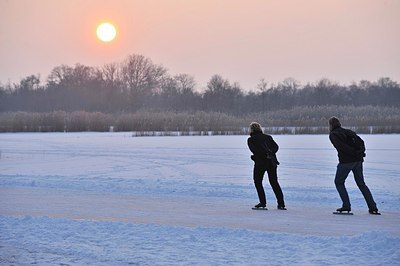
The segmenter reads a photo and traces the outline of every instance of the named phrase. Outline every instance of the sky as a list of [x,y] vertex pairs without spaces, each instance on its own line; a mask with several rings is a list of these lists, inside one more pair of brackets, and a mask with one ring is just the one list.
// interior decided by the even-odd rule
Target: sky
[[[326,78],[344,84],[366,80],[374,81],[381,77],[388,77],[400,82],[400,0],[195,0],[21,0],[0,0],[0,83],[17,82],[28,75],[39,74],[44,82],[53,68],[63,64],[73,66],[78,63],[94,67],[100,67],[108,63],[121,62],[130,54],[140,54],[149,58],[156,64],[161,64],[173,75],[185,73],[193,76],[199,88],[204,88],[213,75],[218,74],[232,83],[237,81],[244,90],[254,90],[262,78],[271,83],[276,83],[290,77],[304,84]],[[112,22],[117,29],[117,39],[108,43],[101,42],[96,36],[96,27],[103,21]]]

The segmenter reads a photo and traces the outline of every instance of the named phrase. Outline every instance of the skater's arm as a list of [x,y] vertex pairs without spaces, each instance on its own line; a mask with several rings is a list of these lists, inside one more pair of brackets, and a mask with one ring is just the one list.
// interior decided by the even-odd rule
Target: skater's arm
[[275,154],[276,154],[279,149],[279,147],[277,143],[275,142],[271,136],[269,136],[268,139],[268,146],[272,153]]
[[256,157],[261,158],[259,157],[264,157],[266,156],[263,151],[262,147],[261,147],[256,143],[249,138],[248,141],[248,146],[250,150]]

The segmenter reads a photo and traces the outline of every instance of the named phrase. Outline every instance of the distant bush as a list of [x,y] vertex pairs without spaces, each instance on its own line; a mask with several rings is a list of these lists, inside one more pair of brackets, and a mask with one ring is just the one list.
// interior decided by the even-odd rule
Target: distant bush
[[70,112],[59,111],[48,113],[37,113],[15,112],[0,113],[0,132],[64,132],[97,131],[101,132],[110,131],[155,132],[181,132],[169,134],[182,135],[188,135],[188,132],[196,132],[200,135],[217,134],[248,134],[248,125],[253,121],[259,121],[270,134],[324,134],[328,132],[327,122],[330,116],[338,116],[344,127],[350,127],[361,133],[375,134],[382,133],[400,133],[400,108],[368,106],[359,107],[349,106],[318,106],[316,107],[297,107],[290,110],[283,110],[237,116],[216,112],[149,112],[124,113],[120,114],[108,114],[97,112],[88,112],[84,111]]

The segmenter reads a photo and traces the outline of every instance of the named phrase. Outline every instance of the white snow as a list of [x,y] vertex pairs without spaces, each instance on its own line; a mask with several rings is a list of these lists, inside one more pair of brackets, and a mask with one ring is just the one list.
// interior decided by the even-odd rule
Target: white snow
[[352,204],[354,216],[338,216],[331,213],[342,204],[332,182],[338,159],[327,135],[273,136],[280,146],[278,157],[281,163],[278,172],[288,211],[277,211],[275,198],[266,178],[264,182],[269,211],[254,211],[249,208],[258,202],[252,179],[252,163],[245,136],[134,137],[130,133],[18,133],[0,134],[0,265],[25,265],[29,264],[50,265],[236,265],[400,265],[400,135],[363,135],[367,148],[367,156],[364,165],[365,178],[382,214],[378,216],[369,215],[364,200],[351,175],[346,182]]

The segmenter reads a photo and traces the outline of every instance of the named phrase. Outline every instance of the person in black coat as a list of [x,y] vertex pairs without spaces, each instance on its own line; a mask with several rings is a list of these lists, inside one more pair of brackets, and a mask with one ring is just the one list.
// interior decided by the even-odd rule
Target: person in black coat
[[345,185],[345,181],[351,170],[354,175],[355,182],[362,193],[366,201],[371,214],[378,214],[377,206],[369,189],[365,183],[363,173],[363,163],[365,155],[365,148],[363,140],[356,135],[356,133],[348,129],[342,128],[339,120],[335,117],[331,117],[329,120],[329,129],[330,131],[329,138],[331,142],[336,149],[338,153],[339,165],[338,163],[335,178],[335,185],[342,201],[342,207],[336,210],[339,211],[351,211],[351,206],[348,194]]
[[279,147],[270,135],[265,134],[264,135],[260,124],[256,122],[252,122],[250,125],[250,136],[247,141],[249,149],[254,154],[250,157],[254,162],[253,178],[259,200],[259,204],[255,205],[255,208],[266,208],[266,197],[262,182],[266,171],[268,174],[269,182],[273,190],[277,200],[278,205],[278,209],[286,210],[284,201],[284,197],[280,186],[278,182],[277,171],[277,167],[279,163],[276,156],[276,152],[278,151]]

